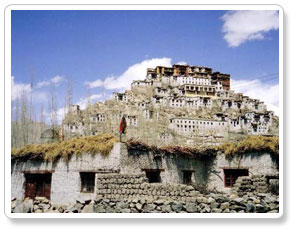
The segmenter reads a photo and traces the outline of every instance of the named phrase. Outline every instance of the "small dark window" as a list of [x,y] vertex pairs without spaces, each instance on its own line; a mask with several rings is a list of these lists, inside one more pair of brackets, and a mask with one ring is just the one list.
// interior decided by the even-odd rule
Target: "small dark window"
[[149,111],[149,119],[152,119],[153,117],[153,111]]
[[93,193],[94,192],[95,180],[95,173],[91,172],[80,172],[81,186],[81,192]]
[[191,184],[192,182],[192,171],[182,171],[183,175],[183,184]]
[[224,169],[224,179],[225,187],[233,187],[238,177],[243,176],[248,176],[249,174],[248,170],[246,169]]
[[146,174],[147,179],[148,177],[148,182],[151,183],[159,183],[161,182],[160,171],[161,170],[145,170]]

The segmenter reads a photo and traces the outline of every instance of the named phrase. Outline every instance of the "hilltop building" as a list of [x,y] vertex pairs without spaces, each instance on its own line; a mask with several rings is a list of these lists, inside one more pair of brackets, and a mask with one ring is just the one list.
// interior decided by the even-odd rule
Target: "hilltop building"
[[253,99],[240,93],[236,93],[231,90],[229,74],[214,72],[208,67],[184,65],[175,64],[171,67],[158,66],[154,69],[147,69],[146,80],[134,80],[131,85],[131,89],[121,93],[116,92],[112,99],[94,104],[84,110],[80,109],[78,105],[74,105],[63,121],[63,127],[66,139],[75,136],[95,135],[101,133],[110,133],[118,134],[118,126],[121,119],[125,115],[128,125],[126,137],[138,139],[148,143],[167,145],[171,144],[182,145],[218,145],[225,141],[237,140],[248,135],[278,135],[278,119],[272,111],[268,111],[265,104],[257,99]]

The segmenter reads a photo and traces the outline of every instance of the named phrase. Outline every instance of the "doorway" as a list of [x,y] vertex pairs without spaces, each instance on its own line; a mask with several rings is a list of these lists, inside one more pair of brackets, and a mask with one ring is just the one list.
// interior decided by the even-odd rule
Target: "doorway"
[[38,173],[34,174],[30,173],[25,173],[25,198],[27,197],[33,199],[36,197],[45,197],[48,199],[50,199],[51,189],[51,178],[52,174],[50,173],[46,173],[42,174]]

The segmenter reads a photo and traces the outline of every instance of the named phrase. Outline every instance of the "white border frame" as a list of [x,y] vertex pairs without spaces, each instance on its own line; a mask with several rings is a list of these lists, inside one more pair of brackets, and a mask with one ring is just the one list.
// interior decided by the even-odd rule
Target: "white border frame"
[[[52,5],[48,4],[40,5],[20,5],[8,5],[5,9],[5,39],[4,52],[5,70],[4,69],[5,84],[5,143],[4,147],[5,151],[4,169],[5,175],[5,214],[10,218],[280,218],[283,214],[283,170],[283,118],[283,43],[283,17],[284,11],[282,7],[278,5],[213,5],[173,4],[168,5],[160,4],[155,5],[151,4],[142,4],[136,5],[132,4],[114,5],[103,4],[97,5],[84,5],[80,4],[68,5],[64,4],[60,5]],[[60,213],[44,213],[40,214],[22,213],[11,213],[11,138],[11,10],[278,10],[279,12],[279,112],[279,184],[279,213],[77,213],[68,213],[64,214]]]

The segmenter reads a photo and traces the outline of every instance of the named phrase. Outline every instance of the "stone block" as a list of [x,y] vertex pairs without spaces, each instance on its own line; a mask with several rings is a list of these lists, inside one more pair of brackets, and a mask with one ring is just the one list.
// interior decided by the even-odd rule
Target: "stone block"
[[185,206],[185,210],[190,213],[193,213],[198,212],[198,209],[196,204],[192,203],[187,203]]

